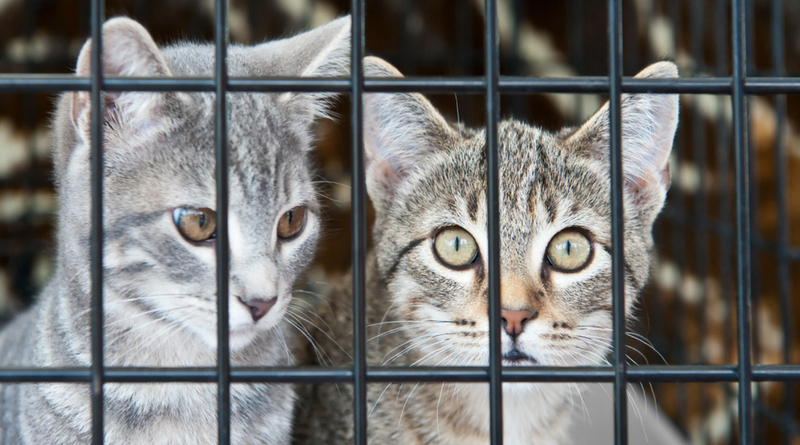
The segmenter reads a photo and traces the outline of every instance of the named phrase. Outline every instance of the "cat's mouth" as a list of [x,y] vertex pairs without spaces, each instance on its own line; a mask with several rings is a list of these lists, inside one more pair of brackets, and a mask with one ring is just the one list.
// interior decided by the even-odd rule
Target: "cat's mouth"
[[538,361],[533,357],[514,347],[503,355],[503,366],[526,366],[537,365]]

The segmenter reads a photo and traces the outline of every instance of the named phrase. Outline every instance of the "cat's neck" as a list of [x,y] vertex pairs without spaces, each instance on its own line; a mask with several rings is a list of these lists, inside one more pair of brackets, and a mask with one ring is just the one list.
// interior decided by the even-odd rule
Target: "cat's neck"
[[[579,403],[579,396],[576,390],[570,391],[566,384],[548,384],[504,383],[503,394],[503,409],[504,443],[511,444],[543,443],[550,444],[564,443],[570,420],[570,409],[573,403]],[[489,437],[489,427],[490,407],[488,385],[482,384],[463,385],[457,393],[454,407],[461,416],[463,422],[469,422],[486,444]]]
[[[422,440],[427,437],[436,437],[441,443],[484,444],[489,442],[490,406],[488,384],[426,384],[416,388],[416,394],[408,390],[399,394],[398,413],[405,412],[398,421],[405,417],[409,422],[403,422],[406,426],[415,429],[414,434]],[[565,443],[571,416],[572,405],[581,401],[577,388],[571,388],[566,384],[505,383],[503,390],[503,408],[504,444],[526,444],[533,443],[556,444]]]

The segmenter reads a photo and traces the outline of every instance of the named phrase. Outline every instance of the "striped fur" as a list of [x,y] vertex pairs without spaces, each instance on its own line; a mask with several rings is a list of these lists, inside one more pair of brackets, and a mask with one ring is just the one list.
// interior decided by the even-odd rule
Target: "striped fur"
[[[105,94],[104,250],[105,360],[106,366],[213,366],[216,361],[216,266],[214,242],[196,246],[182,238],[173,221],[174,207],[215,207],[214,94],[124,92]],[[293,361],[286,346],[283,316],[289,305],[293,283],[312,259],[318,239],[320,211],[308,158],[313,118],[325,111],[325,97],[293,94],[229,93],[229,130],[230,341],[232,365],[286,365]],[[56,274],[34,306],[0,333],[0,366],[88,366],[90,362],[90,153],[88,92],[64,93],[55,118],[55,163],[59,200],[58,256]],[[212,384],[106,384],[105,444],[199,444],[216,442],[216,386]],[[90,443],[90,388],[76,384],[0,385],[0,442],[7,444],[65,444]],[[228,51],[230,76],[343,75],[349,56],[349,17],[296,37],[251,47],[232,46]],[[104,24],[104,71],[111,76],[213,76],[214,46],[185,43],[159,49],[139,23],[119,17]],[[277,444],[289,442],[294,391],[290,385],[239,384],[232,386],[232,444]],[[277,218],[294,206],[305,206],[308,219],[301,234],[283,242],[276,237]],[[257,321],[240,299],[278,297],[272,310]],[[92,44],[87,41],[78,60],[77,75],[88,75]]]
[[[475,238],[481,253],[487,249],[485,133],[449,125],[420,94],[371,94],[365,98],[365,140],[368,190],[376,211],[373,253],[367,273],[367,293],[369,337],[368,360],[373,365],[429,366],[485,366],[488,362],[487,274],[483,255],[462,271],[446,267],[434,254],[433,239],[442,227],[461,226]],[[515,120],[499,122],[500,187],[501,297],[503,307],[512,310],[528,309],[536,314],[518,337],[516,347],[543,366],[603,364],[611,342],[611,236],[607,105],[580,127],[553,134]],[[626,95],[623,99],[623,152],[625,180],[625,286],[627,311],[631,315],[639,292],[647,281],[652,245],[652,225],[663,204],[669,183],[668,159],[678,119],[678,98],[674,95]],[[487,385],[479,384],[424,384],[369,385],[369,443],[460,444],[488,444],[489,420]],[[578,397],[569,384],[515,384],[504,385],[504,440],[510,444],[568,444],[571,405]],[[353,438],[350,389],[322,386],[309,391],[299,409],[300,423],[307,426],[301,443],[347,443]],[[545,250],[553,236],[568,227],[578,227],[591,235],[594,254],[586,267],[575,273],[562,273],[545,263]],[[333,305],[319,309],[345,351],[338,351],[323,335],[317,340],[335,364],[346,364],[352,322]],[[639,77],[677,77],[675,65],[663,61],[644,70]],[[369,76],[398,76],[396,69],[376,58],[364,62]],[[351,301],[347,280],[330,294],[341,306]],[[504,354],[513,347],[511,335],[501,332]]]

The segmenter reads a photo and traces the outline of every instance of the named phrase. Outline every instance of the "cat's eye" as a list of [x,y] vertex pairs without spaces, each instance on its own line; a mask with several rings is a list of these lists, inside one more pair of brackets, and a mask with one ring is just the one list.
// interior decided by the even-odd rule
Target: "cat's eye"
[[198,208],[184,207],[182,208],[176,208],[173,213],[173,220],[180,233],[189,241],[198,242],[209,241],[215,237],[216,221],[216,212],[207,208]]
[[455,268],[461,268],[469,265],[475,262],[478,257],[478,247],[474,238],[465,230],[459,227],[450,227],[442,230],[437,234],[434,240],[434,251],[439,260],[448,266]]
[[581,269],[588,263],[591,258],[592,250],[592,244],[588,237],[581,231],[574,229],[565,229],[554,236],[547,247],[546,256],[548,263],[558,270],[565,272],[575,272]]
[[278,238],[285,240],[295,237],[301,232],[304,227],[306,219],[305,210],[302,206],[298,206],[289,210],[282,215],[281,216],[278,222],[277,231]]

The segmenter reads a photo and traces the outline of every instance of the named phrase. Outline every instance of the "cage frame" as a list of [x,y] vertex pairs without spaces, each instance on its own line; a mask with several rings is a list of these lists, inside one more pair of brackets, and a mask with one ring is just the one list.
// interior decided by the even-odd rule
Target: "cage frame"
[[[786,94],[800,94],[800,78],[786,77],[782,16],[783,0],[772,0],[774,25],[771,35],[776,72],[774,77],[748,77],[748,29],[746,0],[731,0],[731,76],[672,79],[635,79],[622,76],[621,0],[608,0],[609,77],[540,78],[499,75],[497,0],[485,0],[485,76],[473,77],[364,78],[364,0],[351,0],[352,30],[351,74],[349,78],[234,78],[227,75],[228,20],[226,0],[215,0],[215,74],[213,78],[106,78],[102,71],[102,27],[104,20],[104,0],[91,0],[90,23],[93,46],[91,77],[82,78],[66,75],[0,75],[0,93],[90,91],[92,110],[102,110],[103,91],[203,91],[216,93],[217,219],[218,361],[217,367],[169,368],[129,368],[107,367],[103,364],[102,175],[103,112],[92,113],[91,129],[92,219],[91,246],[92,263],[91,344],[92,362],[89,368],[0,368],[0,383],[89,383],[91,387],[93,444],[103,444],[103,387],[108,383],[179,382],[218,383],[218,443],[230,443],[230,384],[235,383],[354,383],[355,444],[367,443],[366,387],[371,382],[489,382],[491,443],[502,444],[502,382],[614,382],[614,428],[616,445],[627,444],[626,386],[630,382],[738,382],[739,443],[755,443],[752,382],[800,383],[800,365],[755,365],[752,361],[752,256],[750,162],[747,99],[749,95],[776,95],[779,135],[786,133]],[[229,92],[288,92],[347,92],[351,97],[352,171],[352,256],[354,311],[354,361],[351,367],[230,367],[228,343],[227,130],[225,94]],[[490,359],[487,367],[371,367],[366,364],[365,285],[365,261],[367,249],[366,198],[363,159],[363,94],[374,92],[468,92],[486,94],[487,187],[489,208],[489,247],[488,258],[490,333]],[[612,366],[502,368],[500,351],[499,200],[497,133],[501,94],[560,93],[607,93],[610,97],[611,139],[612,251],[621,253],[612,257],[614,334]],[[709,94],[730,96],[733,108],[737,330],[737,365],[626,365],[625,346],[621,133],[621,98],[623,93],[676,94]],[[780,230],[779,254],[781,299],[786,302],[790,283],[788,263],[800,260],[800,250],[787,245],[786,171],[778,171]],[[791,334],[784,332],[784,361],[791,362]],[[778,160],[787,149],[780,136],[775,154]],[[791,326],[790,313],[784,309],[784,327]]]

